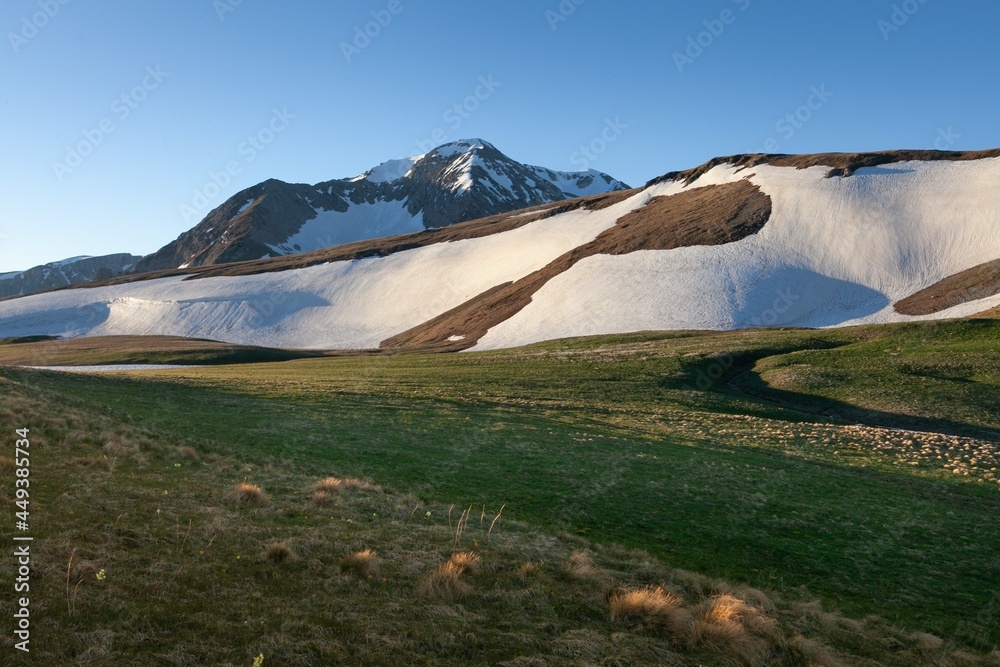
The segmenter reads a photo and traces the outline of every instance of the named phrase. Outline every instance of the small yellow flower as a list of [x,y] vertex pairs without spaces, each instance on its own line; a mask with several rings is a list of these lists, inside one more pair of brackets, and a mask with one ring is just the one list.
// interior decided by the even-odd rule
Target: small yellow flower
[[262,666],[264,661],[264,656],[262,652],[261,654],[260,654],[254,658],[253,667],[260,667]]
[[96,578],[100,581],[104,581],[106,578],[106,573],[104,569],[101,569],[100,571],[96,573]]

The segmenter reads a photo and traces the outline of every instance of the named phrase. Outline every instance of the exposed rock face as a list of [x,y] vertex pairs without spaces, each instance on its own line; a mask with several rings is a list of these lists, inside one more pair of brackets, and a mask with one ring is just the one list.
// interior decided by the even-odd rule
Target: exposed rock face
[[417,158],[388,161],[356,178],[332,180],[314,185],[290,184],[272,179],[241,192],[211,212],[201,223],[137,265],[136,272],[144,272],[249,260],[307,252],[351,242],[449,226],[453,224],[576,197],[627,189],[626,185],[595,170],[567,173],[522,164],[507,157],[486,141],[470,140],[449,143]]
[[96,257],[79,257],[34,267],[26,271],[0,276],[0,298],[28,295],[54,288],[83,283],[95,280],[106,280],[128,273],[141,258],[125,253]]

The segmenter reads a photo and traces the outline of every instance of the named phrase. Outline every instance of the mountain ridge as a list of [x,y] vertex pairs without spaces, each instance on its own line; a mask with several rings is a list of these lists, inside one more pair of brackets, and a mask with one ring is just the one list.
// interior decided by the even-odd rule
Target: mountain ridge
[[[0,302],[0,336],[179,335],[261,346],[308,349],[418,349],[440,351],[495,349],[566,337],[653,330],[722,330],[770,326],[819,327],[978,316],[1000,307],[1000,285],[991,269],[1000,256],[1000,151],[937,154],[930,160],[913,160],[911,151],[877,155],[878,165],[868,166],[863,153],[826,156],[750,156],[697,168],[692,178],[675,171],[653,185],[553,203],[411,234],[358,242],[297,255],[124,276],[103,283]],[[906,300],[914,295],[935,306],[911,315]],[[388,176],[408,171],[405,163],[384,165]]]
[[242,261],[307,252],[352,242],[430,229],[571,198],[628,188],[625,184],[599,171],[564,172],[518,163],[481,138],[449,142],[421,156],[383,162],[357,177],[327,180],[314,185],[291,184],[272,178],[239,192],[211,212],[197,225],[137,264],[136,273]]

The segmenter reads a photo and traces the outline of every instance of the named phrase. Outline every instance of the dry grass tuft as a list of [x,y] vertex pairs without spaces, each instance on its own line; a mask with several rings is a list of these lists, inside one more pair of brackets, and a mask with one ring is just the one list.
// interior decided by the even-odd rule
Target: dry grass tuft
[[609,603],[612,620],[635,619],[645,621],[649,621],[666,616],[672,610],[682,606],[682,599],[666,591],[661,587],[646,587],[627,590],[615,593],[610,598]]
[[541,566],[532,562],[526,562],[519,567],[519,576],[524,579],[531,579],[541,576],[542,570]]
[[478,571],[481,564],[481,558],[477,555],[471,552],[460,552],[452,555],[445,565],[455,570],[460,576],[468,574],[474,574]]
[[595,579],[601,577],[603,572],[599,567],[594,564],[589,554],[583,551],[576,551],[571,554],[565,565],[565,571],[571,578],[578,579]]
[[298,558],[287,542],[282,541],[269,544],[264,553],[264,558],[271,563],[278,565],[287,564],[293,562]]
[[968,651],[961,650],[952,653],[951,660],[955,667],[978,667],[984,663],[977,655]]
[[427,597],[441,599],[446,601],[453,602],[467,594],[471,589],[461,578],[461,574],[446,562],[439,565],[419,586],[418,593]]
[[237,503],[242,506],[253,507],[262,507],[267,505],[269,499],[267,495],[260,486],[245,482],[240,482],[233,488],[233,495]]
[[808,639],[800,635],[792,638],[789,642],[790,654],[799,656],[803,662],[811,667],[843,667],[842,663],[829,653],[829,649],[818,641]]
[[363,579],[367,579],[374,578],[378,573],[380,560],[376,553],[370,549],[350,553],[342,559],[340,566],[342,572]]
[[637,621],[652,630],[664,633],[677,643],[687,642],[692,622],[691,612],[683,607],[681,598],[666,591],[661,587],[647,587],[623,590],[611,595],[609,602],[612,621]]
[[927,633],[917,632],[910,635],[910,638],[918,649],[925,651],[938,651],[943,647],[944,641],[940,638],[934,635]]
[[15,470],[16,466],[16,462],[13,458],[5,456],[0,456],[0,471],[8,472]]
[[322,490],[318,490],[313,493],[312,499],[312,503],[318,507],[326,507],[334,504],[334,498],[328,491]]
[[729,662],[751,665],[767,665],[776,647],[785,644],[776,620],[767,616],[763,611],[730,594],[721,594],[704,601],[697,609],[697,618],[689,627],[689,646],[712,648],[727,656]]
[[714,597],[707,601],[707,609],[703,612],[702,620],[714,625],[734,625],[753,634],[764,636],[774,636],[778,629],[776,620],[768,616],[759,608],[751,605],[741,599],[729,594],[722,594]]
[[339,478],[330,476],[321,480],[315,484],[315,490],[318,492],[325,492],[330,494],[352,489],[367,490],[381,490],[381,487],[368,481],[355,478]]
[[461,552],[452,555],[447,562],[439,564],[435,570],[422,582],[418,589],[418,593],[427,597],[435,598],[453,602],[467,594],[471,589],[467,583],[461,579],[466,575],[473,574],[478,570],[481,560],[478,556],[470,552]]

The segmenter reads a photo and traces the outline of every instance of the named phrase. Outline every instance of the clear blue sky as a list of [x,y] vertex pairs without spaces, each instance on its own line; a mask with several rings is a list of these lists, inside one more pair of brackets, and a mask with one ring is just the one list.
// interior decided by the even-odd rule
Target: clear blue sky
[[[417,154],[435,138],[486,138],[515,160],[567,170],[590,166],[635,185],[668,171],[690,167],[718,155],[753,151],[802,152],[921,148],[979,149],[1000,146],[1000,91],[996,84],[1000,3],[988,1],[901,0],[640,2],[636,0],[525,0],[509,3],[397,0],[318,1],[206,0],[141,1],[8,0],[0,6],[3,158],[0,168],[0,273],[76,255],[155,251],[238,190],[269,178],[311,183],[358,174],[386,159]],[[369,24],[370,40],[354,39],[375,17],[386,25]],[[199,210],[195,220],[181,214],[183,204]],[[66,155],[83,141],[84,157]]]

